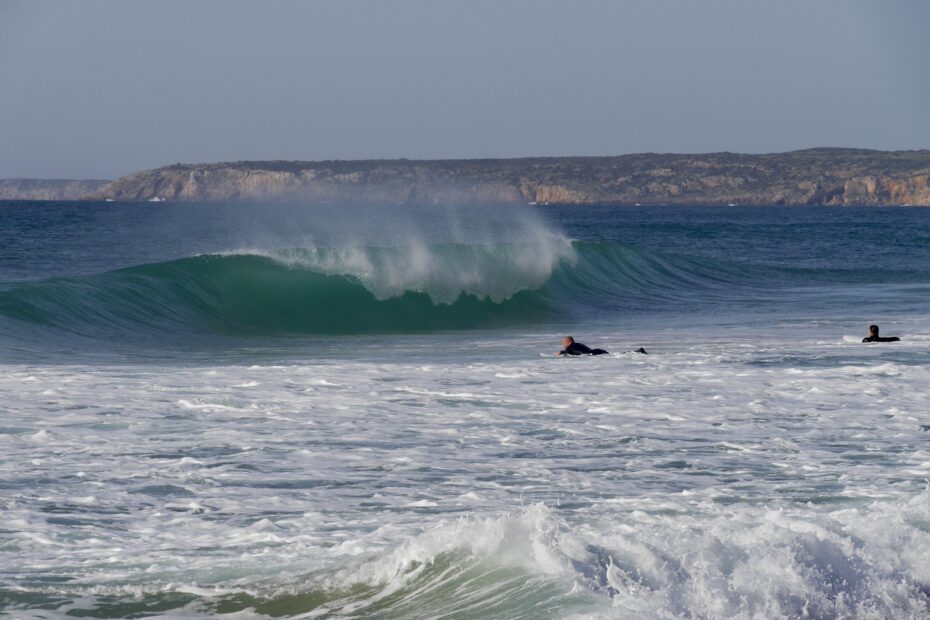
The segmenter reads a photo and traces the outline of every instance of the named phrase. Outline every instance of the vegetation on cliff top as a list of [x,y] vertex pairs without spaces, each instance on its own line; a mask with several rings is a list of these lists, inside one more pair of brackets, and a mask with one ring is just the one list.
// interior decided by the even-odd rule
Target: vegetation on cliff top
[[517,203],[590,204],[722,204],[930,205],[930,151],[876,151],[860,149],[817,148],[786,153],[754,155],[727,153],[695,154],[641,154],[607,157],[550,157],[455,160],[251,161],[202,164],[179,164],[131,174],[87,193],[86,199],[219,201],[242,200],[294,200],[310,203],[356,202],[386,204],[508,204]]
[[819,148],[780,154],[751,155],[726,153],[688,155],[674,154],[641,154],[610,157],[555,157],[459,160],[376,160],[305,162],[293,161],[246,161],[214,164],[176,165],[130,175],[102,188],[95,197],[122,200],[299,200],[311,203],[350,201],[389,204],[495,203],[624,204],[849,204],[875,205],[908,204],[930,205],[930,151],[883,152],[858,149],[833,149]]

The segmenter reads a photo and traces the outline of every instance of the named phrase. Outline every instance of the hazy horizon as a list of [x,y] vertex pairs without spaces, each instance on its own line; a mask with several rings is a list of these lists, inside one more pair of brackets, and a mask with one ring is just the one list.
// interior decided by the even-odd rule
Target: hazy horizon
[[0,177],[112,179],[130,172],[171,164],[244,160],[451,159],[715,152],[770,153],[817,147],[905,150],[930,148],[930,81],[921,77],[930,46],[920,31],[930,16],[930,4],[910,0],[890,3],[826,1],[813,5],[795,0],[772,5],[725,0],[696,4],[661,1],[559,3],[539,1],[430,3],[424,0],[394,2],[187,2],[10,0],[0,5],[0,144]]

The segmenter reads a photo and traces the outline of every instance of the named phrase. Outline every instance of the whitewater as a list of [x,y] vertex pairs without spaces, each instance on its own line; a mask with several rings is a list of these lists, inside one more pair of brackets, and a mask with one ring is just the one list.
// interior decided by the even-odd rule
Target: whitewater
[[[208,205],[30,204],[0,203],[0,612],[16,618],[110,617],[653,618],[930,618],[930,413],[926,404],[930,373],[930,211],[903,209],[372,209]],[[564,334],[612,353],[598,358],[554,358]],[[904,340],[891,346],[860,344],[871,322]]]

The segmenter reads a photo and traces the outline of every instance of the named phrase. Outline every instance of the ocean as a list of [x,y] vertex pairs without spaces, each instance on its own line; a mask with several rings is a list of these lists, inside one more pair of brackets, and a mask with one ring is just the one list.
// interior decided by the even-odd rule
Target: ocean
[[[930,618],[930,208],[575,207],[421,208],[239,204],[0,203],[0,614],[15,618],[327,618]],[[597,357],[555,357],[564,334],[611,354]],[[861,344],[871,322],[901,343]]]

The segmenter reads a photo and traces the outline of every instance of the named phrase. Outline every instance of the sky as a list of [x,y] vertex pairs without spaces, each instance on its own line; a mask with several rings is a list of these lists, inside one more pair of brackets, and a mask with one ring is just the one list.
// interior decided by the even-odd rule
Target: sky
[[0,0],[0,178],[110,178],[167,164],[262,159],[461,158],[622,154],[638,152],[774,152],[819,146],[906,149],[930,148],[930,3],[925,0],[453,0],[252,0]]

